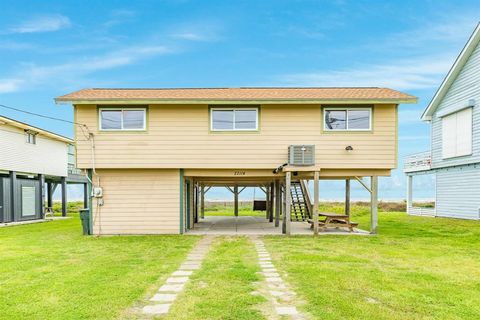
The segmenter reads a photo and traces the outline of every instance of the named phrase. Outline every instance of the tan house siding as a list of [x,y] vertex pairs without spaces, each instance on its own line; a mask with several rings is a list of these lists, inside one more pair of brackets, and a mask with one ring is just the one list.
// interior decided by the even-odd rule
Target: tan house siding
[[101,179],[101,185],[103,189],[103,197],[104,205],[98,208],[94,198],[93,205],[94,234],[179,234],[180,212],[180,175],[179,170],[133,170],[129,169],[115,170],[96,170]]
[[[257,132],[241,133],[209,132],[209,105],[152,105],[148,107],[147,130],[143,132],[98,132],[98,109],[96,105],[76,105],[76,118],[78,122],[86,124],[95,135],[95,159],[97,168],[159,168],[266,169],[274,168],[287,161],[287,146],[293,144],[316,144],[316,165],[322,168],[339,169],[391,169],[396,167],[396,104],[383,104],[373,106],[373,130],[369,132],[322,132],[322,108],[318,105],[260,105],[259,128]],[[77,147],[78,167],[83,168],[92,168],[91,153],[91,144],[77,125]],[[344,148],[350,144],[355,150],[347,154]]]

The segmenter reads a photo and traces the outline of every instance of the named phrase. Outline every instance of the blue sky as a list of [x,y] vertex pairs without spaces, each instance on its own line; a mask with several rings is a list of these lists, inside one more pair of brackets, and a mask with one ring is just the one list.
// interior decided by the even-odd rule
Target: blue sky
[[[479,20],[480,4],[475,1],[205,1],[164,1],[3,1],[0,16],[0,103],[65,119],[72,119],[72,107],[54,104],[53,97],[85,87],[212,87],[257,86],[385,86],[404,91],[419,97],[419,104],[400,106],[399,153],[400,162],[405,155],[429,149],[429,125],[421,122],[419,117]],[[380,197],[385,199],[404,198],[405,180],[401,170],[395,170],[390,178],[381,178]],[[28,116],[0,109],[0,113],[72,137],[72,127],[66,124]],[[330,199],[342,197],[342,185],[331,182],[322,182],[323,198]],[[418,179],[414,189],[419,198],[431,198],[432,183],[430,179]],[[364,198],[368,195],[355,183],[353,197]],[[210,193],[211,198],[231,197],[227,192],[217,190]],[[251,191],[242,196],[251,199]]]

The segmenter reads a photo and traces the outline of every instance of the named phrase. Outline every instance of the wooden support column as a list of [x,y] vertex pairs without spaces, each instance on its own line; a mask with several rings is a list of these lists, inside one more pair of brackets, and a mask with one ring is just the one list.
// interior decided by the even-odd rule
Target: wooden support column
[[67,216],[67,188],[66,177],[61,177],[61,181],[62,199],[62,215],[63,217]]
[[270,185],[269,189],[270,191],[270,195],[269,216],[269,222],[273,222],[274,214],[275,193],[275,187],[273,181]]
[[203,185],[201,185],[201,191],[200,189],[201,197],[200,195],[201,209],[201,219],[204,219],[205,215],[205,186]]
[[53,200],[52,202],[53,196],[53,187],[51,182],[47,182],[47,207],[51,208],[53,204]]
[[345,213],[346,215],[350,216],[350,179],[346,179],[345,190]]
[[372,234],[376,234],[377,232],[378,220],[378,177],[376,176],[372,176],[371,179],[371,224],[370,233]]
[[269,219],[270,205],[270,192],[268,184],[266,187],[265,185],[265,191],[266,207],[265,214],[266,214],[265,218],[268,219]]
[[282,198],[281,191],[280,182],[281,181],[277,180],[275,182],[275,227],[278,227],[279,225],[280,214],[281,210],[282,202]]
[[84,195],[83,193],[84,199],[84,208],[88,208],[88,203],[89,199],[88,201],[89,196],[88,189],[88,183],[84,183],[86,184],[83,184],[84,190]]
[[410,208],[414,207],[413,206],[413,176],[411,175],[407,175],[407,186],[406,205],[406,212],[409,213],[410,213]]
[[190,229],[194,229],[194,183],[193,179],[190,180],[189,189],[189,227]]
[[238,217],[239,209],[239,203],[238,205],[239,196],[238,185],[235,185],[234,188],[234,216],[237,217]]
[[314,197],[313,214],[312,212],[313,218],[313,227],[314,235],[316,236],[318,235],[319,215],[318,211],[319,203],[319,171],[315,171],[314,174]]
[[39,184],[39,188],[38,193],[39,191],[39,197],[40,201],[39,206],[40,219],[43,219],[45,216],[45,177],[43,174],[39,174],[38,176]]
[[291,232],[291,195],[290,191],[291,187],[291,172],[286,172],[286,176],[285,195],[286,199],[285,210],[285,234],[290,236]]
[[194,201],[195,199],[194,216],[194,222],[197,223],[198,223],[199,216],[200,192],[200,186],[198,182],[195,185],[195,196]]

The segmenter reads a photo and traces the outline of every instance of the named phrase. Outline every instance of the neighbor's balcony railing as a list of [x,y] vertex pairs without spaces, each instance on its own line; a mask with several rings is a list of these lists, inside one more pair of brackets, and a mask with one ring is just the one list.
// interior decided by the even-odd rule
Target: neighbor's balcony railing
[[406,157],[404,164],[404,172],[414,172],[419,171],[430,170],[431,168],[431,152],[427,151],[428,152],[423,152],[410,155]]

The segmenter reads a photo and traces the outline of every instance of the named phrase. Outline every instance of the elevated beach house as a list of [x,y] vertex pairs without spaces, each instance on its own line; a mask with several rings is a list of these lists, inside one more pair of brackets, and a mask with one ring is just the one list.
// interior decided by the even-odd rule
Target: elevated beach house
[[[428,106],[422,116],[423,120],[431,123],[431,150],[426,152],[412,155],[406,159],[404,170],[407,176],[407,194],[408,212],[412,214],[462,218],[469,219],[480,219],[480,25],[478,25]],[[435,208],[430,209],[417,207],[413,205],[412,181],[416,175],[435,174],[436,187],[435,194]]]
[[82,183],[86,186],[86,180],[83,174],[75,168],[75,152],[74,141],[66,137],[4,116],[0,116],[0,223],[19,222],[42,219],[46,210],[52,210],[52,195],[58,185],[62,189],[62,215],[67,215],[67,183]]
[[[311,209],[309,202],[292,197],[292,187],[305,193],[303,180],[314,180],[316,187],[319,179],[345,179],[348,186],[351,179],[359,180],[372,194],[372,232],[376,231],[378,176],[388,176],[397,165],[397,108],[400,103],[416,103],[415,97],[391,89],[373,88],[235,88],[161,89],[85,89],[56,98],[57,103],[73,104],[76,125],[77,166],[87,171],[92,183],[92,229],[94,234],[138,234],[183,233],[195,228],[199,215],[199,195],[208,186],[230,186],[237,204],[239,188],[255,186],[267,187],[269,196],[267,204],[271,222],[275,211],[275,225],[278,226],[281,212],[286,212],[278,230],[287,234],[291,233],[291,221],[296,209],[311,212],[316,211],[317,200]],[[361,177],[368,177],[372,184],[368,184]]]

